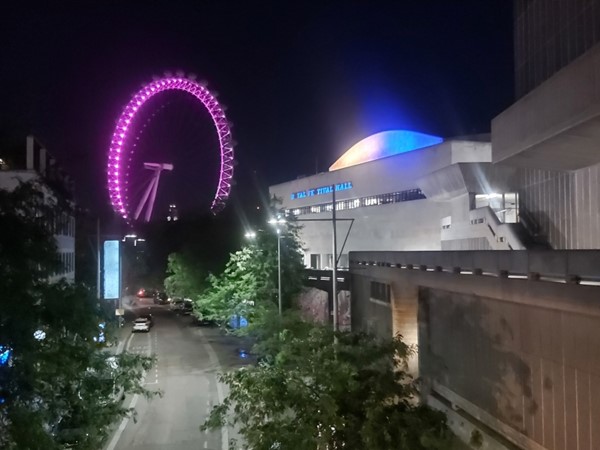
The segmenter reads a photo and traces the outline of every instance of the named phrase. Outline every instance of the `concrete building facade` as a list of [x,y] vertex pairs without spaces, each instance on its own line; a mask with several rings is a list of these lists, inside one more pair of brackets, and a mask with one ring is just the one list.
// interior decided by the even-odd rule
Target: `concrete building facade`
[[[22,182],[35,181],[41,182],[48,200],[54,203],[59,199],[74,207],[73,198],[73,184],[69,177],[57,166],[56,161],[38,141],[32,136],[27,136],[24,153],[20,148],[10,160],[3,155],[0,171],[0,189],[13,190]],[[46,224],[55,236],[58,254],[62,265],[62,270],[52,275],[49,281],[56,281],[64,277],[67,281],[73,282],[75,278],[75,218],[73,212],[68,212],[58,208],[56,213],[51,217],[46,217]]]
[[[385,337],[400,333],[406,343],[418,346],[418,355],[408,364],[411,371],[422,380],[421,395],[426,403],[445,412],[452,429],[467,443],[478,433],[482,438],[482,448],[509,450],[592,450],[600,447],[600,289],[600,251],[549,251],[350,252],[352,329],[365,329]],[[386,298],[372,294],[379,291],[388,292]],[[387,289],[373,289],[373,285],[383,286]]]
[[527,192],[521,199],[556,248],[575,249],[600,248],[600,217],[598,204],[600,180],[600,85],[597,68],[600,62],[600,0],[516,0],[514,29],[515,43],[515,76],[517,101],[492,121],[493,163],[501,162],[521,169],[526,173],[521,184],[528,187]]

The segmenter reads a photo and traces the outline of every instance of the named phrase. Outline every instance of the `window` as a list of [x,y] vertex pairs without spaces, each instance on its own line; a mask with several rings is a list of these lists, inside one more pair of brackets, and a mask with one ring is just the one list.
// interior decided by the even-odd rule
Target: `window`
[[388,304],[391,303],[391,288],[389,284],[373,281],[371,281],[371,288],[370,299],[378,301],[383,302]]
[[441,219],[441,228],[444,229],[450,229],[451,227],[451,216],[446,216]]
[[[358,198],[346,200],[336,201],[336,210],[342,210],[353,209],[361,207],[377,206],[378,205],[425,199],[426,197],[420,189],[411,189],[403,191]],[[308,206],[285,210],[285,215],[292,214],[297,215],[313,214],[332,211],[333,207],[331,202],[323,204]]]
[[500,193],[478,194],[475,195],[475,208],[490,207],[494,212],[501,223],[519,223],[519,194],[514,192],[512,193]]

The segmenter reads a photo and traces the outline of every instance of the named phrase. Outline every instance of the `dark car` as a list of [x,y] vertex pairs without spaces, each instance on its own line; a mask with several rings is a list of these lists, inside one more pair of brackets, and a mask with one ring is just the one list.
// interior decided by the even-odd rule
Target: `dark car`
[[185,298],[183,302],[181,309],[181,313],[184,315],[188,315],[192,314],[193,310],[193,303],[191,299],[190,299]]
[[154,297],[154,303],[163,305],[168,304],[168,295],[164,292],[157,292]]
[[150,298],[154,296],[154,292],[152,289],[148,289],[142,288],[137,292],[137,297],[142,298]]
[[172,299],[170,303],[170,309],[173,311],[177,312],[181,310],[183,306],[184,300],[181,298],[176,297]]
[[171,301],[170,308],[171,310],[178,314],[186,315],[190,315],[193,310],[193,303],[191,299],[187,298],[175,298]]

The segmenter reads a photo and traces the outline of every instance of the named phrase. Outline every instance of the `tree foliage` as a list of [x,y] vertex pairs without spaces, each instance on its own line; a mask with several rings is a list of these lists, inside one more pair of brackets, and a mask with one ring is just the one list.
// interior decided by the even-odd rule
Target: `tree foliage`
[[206,273],[198,261],[183,253],[173,253],[168,256],[167,271],[167,276],[164,282],[165,289],[168,295],[172,297],[193,298],[197,297],[205,288],[206,281]]
[[281,322],[273,321],[271,328],[278,331],[265,338],[262,350],[269,358],[255,366],[249,366],[222,376],[222,381],[229,386],[230,394],[223,403],[214,408],[203,427],[235,426],[239,429],[246,449],[262,450],[294,448],[299,450],[331,449],[384,450],[388,449],[415,450],[451,448],[452,435],[447,428],[444,415],[418,403],[414,382],[405,370],[406,359],[413,351],[398,337],[388,340],[380,340],[368,334],[344,332],[334,334],[330,329],[303,322],[295,315]]
[[[253,242],[231,255],[222,274],[208,276],[208,288],[200,295],[196,297],[195,306],[196,314],[224,324],[232,315],[240,315],[248,318],[251,323],[260,319],[264,314],[277,308],[278,302],[278,237],[274,230],[266,230],[258,232]],[[288,222],[282,230],[280,237],[283,307],[287,308],[291,305],[293,297],[301,290],[304,266],[297,226],[294,222]]]
[[[48,192],[34,184],[22,184],[12,192],[0,190],[0,273],[0,345],[12,353],[7,364],[0,365],[0,447],[10,449],[59,449],[66,443],[78,442],[77,448],[97,449],[113,420],[133,412],[123,408],[118,393],[133,392],[150,395],[141,384],[143,373],[151,364],[150,359],[125,353],[114,356],[97,342],[101,331],[100,324],[109,322],[97,302],[86,288],[61,281],[49,284],[48,279],[59,267],[54,237],[46,223],[47,218],[61,206],[53,202]],[[108,340],[112,339],[109,325],[104,331]]]

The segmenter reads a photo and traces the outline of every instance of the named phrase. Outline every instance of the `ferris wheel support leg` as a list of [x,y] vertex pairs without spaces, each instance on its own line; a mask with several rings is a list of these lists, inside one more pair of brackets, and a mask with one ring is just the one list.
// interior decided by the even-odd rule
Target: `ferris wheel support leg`
[[134,218],[136,220],[138,219],[145,205],[156,182],[156,177],[153,177],[150,181],[138,206],[135,213]]
[[157,191],[158,186],[161,173],[161,170],[158,170],[155,176],[149,203],[146,211],[145,220],[147,222],[149,222],[151,217],[156,197]]

